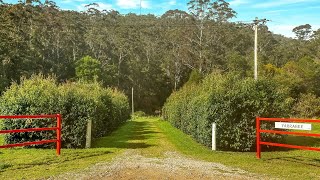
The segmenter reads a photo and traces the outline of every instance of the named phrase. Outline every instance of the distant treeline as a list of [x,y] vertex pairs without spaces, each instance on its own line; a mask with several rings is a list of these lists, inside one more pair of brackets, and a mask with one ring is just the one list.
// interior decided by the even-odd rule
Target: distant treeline
[[[169,10],[160,17],[151,14],[145,15],[127,14],[123,15],[113,10],[99,11],[96,4],[90,4],[84,12],[62,10],[52,1],[28,1],[28,3],[8,4],[0,1],[0,93],[14,81],[19,82],[22,76],[29,77],[33,74],[55,74],[60,82],[77,80],[76,69],[81,58],[89,56],[98,61],[99,69],[96,79],[102,82],[104,87],[116,87],[130,96],[132,86],[135,90],[134,98],[137,110],[141,110],[151,113],[160,108],[172,91],[179,89],[188,80],[190,72],[197,71],[203,76],[215,72],[225,73],[235,71],[245,77],[253,77],[253,29],[247,25],[228,22],[237,13],[230,8],[228,3],[222,0],[200,1],[191,0],[188,4],[189,11]],[[289,76],[283,80],[289,85],[298,87],[292,89],[293,97],[298,97],[302,93],[310,93],[319,97],[319,89],[316,76],[319,71],[318,64],[320,53],[320,30],[313,31],[311,26],[307,24],[294,28],[298,39],[292,39],[271,33],[265,25],[259,26],[259,76]]]

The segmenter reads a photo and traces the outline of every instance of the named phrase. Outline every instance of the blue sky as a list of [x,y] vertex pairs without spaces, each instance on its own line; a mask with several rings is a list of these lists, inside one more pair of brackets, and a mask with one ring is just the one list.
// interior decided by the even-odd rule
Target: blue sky
[[[314,30],[320,28],[320,0],[226,0],[238,14],[236,18],[232,21],[248,21],[252,20],[256,17],[262,18],[266,18],[273,21],[267,23],[270,30],[275,33],[284,35],[288,37],[293,37],[292,29],[296,26],[309,23],[312,26]],[[114,9],[123,14],[131,12],[140,14],[140,0],[54,0],[61,9],[77,10],[78,11],[84,10],[84,5],[91,3],[98,3],[101,9]],[[171,9],[178,9],[187,11],[187,3],[190,0],[141,0],[142,14],[149,13],[160,15]],[[19,0],[3,0],[8,3],[15,3]]]

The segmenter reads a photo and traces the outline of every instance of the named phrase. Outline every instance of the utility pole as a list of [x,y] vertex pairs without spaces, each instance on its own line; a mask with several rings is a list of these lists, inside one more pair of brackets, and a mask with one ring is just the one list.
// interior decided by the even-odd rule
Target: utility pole
[[142,0],[140,0],[140,15],[141,17],[142,5]]
[[258,28],[260,24],[260,23],[264,24],[268,21],[270,20],[264,19],[259,19],[256,17],[254,21],[253,19],[253,28],[255,32],[254,47],[254,79],[257,80],[258,78],[258,53],[257,55],[258,51]]
[[[257,69],[258,71],[257,62],[257,50],[258,46],[257,48],[258,41],[257,43],[258,39],[258,23],[255,22],[254,26],[253,26],[255,33],[254,48],[254,79],[257,80],[258,78],[258,74]],[[256,16],[256,22],[258,18]]]

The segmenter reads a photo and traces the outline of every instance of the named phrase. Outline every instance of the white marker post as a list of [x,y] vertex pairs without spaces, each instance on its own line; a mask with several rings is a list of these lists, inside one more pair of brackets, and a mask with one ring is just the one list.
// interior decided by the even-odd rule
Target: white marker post
[[89,119],[87,123],[86,139],[86,143],[85,147],[87,148],[91,148],[92,131],[92,119]]
[[216,151],[216,123],[212,123],[212,150],[215,151]]
[[134,120],[134,96],[133,98],[134,93],[134,89],[132,86],[132,113],[131,117],[132,115],[132,120]]

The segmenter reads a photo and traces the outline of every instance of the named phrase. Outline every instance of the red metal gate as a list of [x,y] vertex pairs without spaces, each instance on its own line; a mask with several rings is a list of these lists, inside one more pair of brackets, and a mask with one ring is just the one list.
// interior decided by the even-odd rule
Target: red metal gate
[[288,131],[270,130],[266,130],[260,129],[260,122],[263,121],[292,122],[297,122],[302,123],[306,122],[313,123],[320,123],[320,120],[308,119],[295,119],[275,118],[266,118],[256,117],[256,155],[259,160],[261,157],[261,145],[265,145],[282,147],[298,149],[309,150],[316,151],[320,151],[320,148],[304,146],[300,146],[294,145],[275,143],[269,142],[265,142],[260,140],[260,133],[266,133],[283,134],[301,136],[320,137],[320,134],[309,133],[293,132]]
[[36,141],[32,142],[28,142],[13,144],[9,144],[1,146],[0,145],[0,149],[2,148],[6,148],[24,146],[40,144],[51,143],[56,143],[56,151],[57,155],[60,155],[61,149],[61,117],[60,113],[55,115],[20,115],[4,116],[0,116],[0,119],[37,119],[52,118],[56,118],[57,122],[57,126],[56,127],[36,128],[20,129],[10,130],[0,130],[0,134],[16,133],[27,132],[46,131],[52,131],[52,130],[56,131],[56,139],[46,140]]

